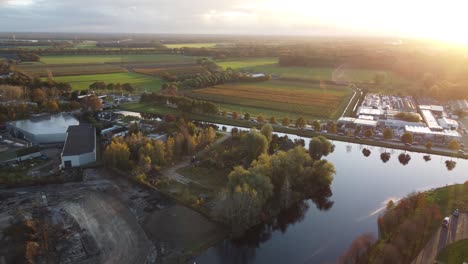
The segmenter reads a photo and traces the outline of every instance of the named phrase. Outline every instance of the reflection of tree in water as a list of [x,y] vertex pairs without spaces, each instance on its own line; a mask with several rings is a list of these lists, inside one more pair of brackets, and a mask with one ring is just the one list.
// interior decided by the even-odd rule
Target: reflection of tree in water
[[454,169],[456,165],[456,162],[451,160],[446,160],[445,162],[447,169],[448,170],[450,171]]
[[[304,200],[295,204],[289,208],[281,211],[278,215],[269,221],[258,225],[248,230],[242,237],[224,241],[216,246],[215,249],[223,263],[250,263],[255,259],[257,248],[271,239],[274,232],[278,231],[285,233],[289,226],[303,221],[310,205],[308,200]],[[334,202],[329,199],[333,194],[329,186],[318,191],[310,200],[316,205],[317,209],[326,211],[332,208]]]
[[369,157],[371,153],[371,151],[369,149],[365,148],[362,150],[362,152],[365,157]]
[[352,145],[347,145],[346,147],[346,151],[347,153],[351,153],[352,149]]
[[405,166],[406,165],[408,164],[411,159],[410,155],[405,153],[401,153],[398,157],[400,163]]
[[423,159],[427,162],[431,160],[431,156],[429,155],[425,155],[424,154]]
[[385,163],[389,161],[391,156],[391,154],[387,152],[382,152],[384,153],[381,153],[380,157],[383,163]]

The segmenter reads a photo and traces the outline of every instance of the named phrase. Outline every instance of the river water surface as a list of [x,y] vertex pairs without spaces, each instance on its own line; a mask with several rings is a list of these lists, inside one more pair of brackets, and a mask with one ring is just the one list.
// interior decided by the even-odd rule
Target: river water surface
[[[404,151],[335,141],[335,151],[326,158],[335,165],[337,172],[331,187],[333,194],[329,199],[334,203],[328,210],[316,208],[322,206],[308,200],[281,215],[274,226],[262,226],[251,230],[245,238],[236,241],[226,240],[210,248],[195,259],[197,264],[232,263],[333,263],[337,259],[356,237],[364,233],[371,233],[377,236],[377,226],[376,219],[390,199],[396,200],[407,195],[412,192],[426,190],[456,183],[462,183],[468,180],[468,161],[461,159],[451,159],[457,162],[455,168],[449,172],[444,162],[450,158],[431,154],[431,160],[427,162],[423,159],[424,154],[409,152],[411,159],[407,165],[402,165],[398,159],[398,155]],[[390,160],[385,163],[381,161],[380,154],[385,151],[389,152],[391,156]],[[371,152],[370,157],[365,157],[362,152],[362,148],[368,148]],[[227,126],[229,131],[232,127]]]

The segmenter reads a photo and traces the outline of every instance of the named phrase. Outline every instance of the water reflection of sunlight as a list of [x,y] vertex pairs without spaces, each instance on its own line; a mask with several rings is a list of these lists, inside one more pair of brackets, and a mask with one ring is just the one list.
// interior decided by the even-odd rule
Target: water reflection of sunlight
[[395,204],[400,199],[396,197],[391,197],[387,199],[380,203],[381,207],[380,207],[375,210],[371,212],[367,215],[360,217],[356,219],[356,222],[358,222],[362,221],[366,219],[374,216],[385,210],[387,205],[389,201],[393,201]]

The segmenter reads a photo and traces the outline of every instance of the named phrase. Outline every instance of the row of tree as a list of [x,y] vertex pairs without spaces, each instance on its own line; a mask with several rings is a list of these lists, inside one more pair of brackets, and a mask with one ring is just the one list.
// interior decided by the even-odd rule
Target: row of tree
[[91,84],[90,83],[89,89],[93,90],[94,91],[106,91],[104,90],[111,91],[115,92],[113,91],[119,92],[124,91],[130,93],[135,91],[136,89],[134,86],[129,83],[119,84],[121,83],[110,83],[106,84],[105,82],[99,81]]

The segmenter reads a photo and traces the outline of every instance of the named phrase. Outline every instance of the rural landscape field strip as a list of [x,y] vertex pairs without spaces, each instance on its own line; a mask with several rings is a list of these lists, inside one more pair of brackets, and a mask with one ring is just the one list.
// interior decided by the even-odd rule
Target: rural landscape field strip
[[56,65],[34,64],[21,64],[18,68],[27,73],[34,76],[38,76],[43,77],[48,76],[49,72],[54,76],[67,76],[72,75],[95,74],[121,73],[127,72],[127,70],[117,65],[105,64],[96,64],[74,65]]
[[184,74],[193,74],[202,73],[206,72],[206,69],[200,66],[194,65],[195,66],[191,66],[179,67],[178,66],[172,67],[167,67],[145,68],[140,68],[134,69],[135,72],[153,76],[160,76],[164,73],[166,72],[173,75]]
[[311,94],[303,93],[292,91],[286,91],[279,93],[276,92],[270,93],[266,91],[259,90],[255,91],[221,88],[214,87],[210,88],[207,88],[195,90],[195,93],[210,94],[233,97],[248,98],[258,98],[263,100],[284,103],[307,105],[312,104],[319,106],[330,107],[335,107],[338,105],[342,98],[338,96],[323,94],[322,95],[316,94]]
[[45,64],[50,64],[54,65],[59,64],[83,64],[90,63],[94,64],[99,63],[124,63],[146,62],[165,63],[188,62],[194,62],[197,57],[193,57],[173,54],[156,54],[142,54],[120,55],[55,55],[41,56],[41,61]]
[[124,83],[129,83],[133,85],[138,91],[156,92],[160,90],[162,84],[162,80],[158,78],[148,76],[136,73],[116,73],[114,74],[97,74],[89,75],[67,76],[54,77],[54,80],[58,82],[69,82],[72,86],[72,90],[79,90],[88,89],[90,84],[100,81],[107,83],[107,84],[112,83],[116,84],[117,83],[123,84]]

